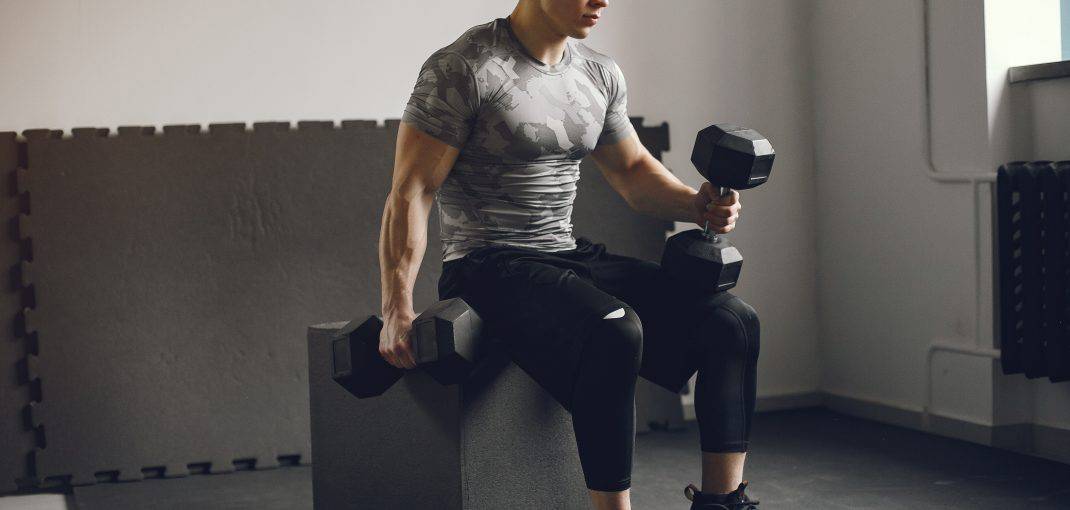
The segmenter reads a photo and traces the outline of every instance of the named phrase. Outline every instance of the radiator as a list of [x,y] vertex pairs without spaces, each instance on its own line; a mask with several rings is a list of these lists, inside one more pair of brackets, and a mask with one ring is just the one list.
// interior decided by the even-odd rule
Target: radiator
[[995,311],[998,315],[1002,370],[1006,374],[1022,373],[1029,379],[1047,376],[1053,383],[1070,379],[1070,241],[1070,161],[1057,162],[1037,161],[1008,163],[1000,168],[997,175],[998,304]]

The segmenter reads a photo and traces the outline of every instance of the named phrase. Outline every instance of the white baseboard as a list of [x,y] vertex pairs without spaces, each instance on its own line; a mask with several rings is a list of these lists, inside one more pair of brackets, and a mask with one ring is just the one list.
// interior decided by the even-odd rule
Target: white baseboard
[[[936,415],[931,415],[929,428],[924,427],[921,411],[907,409],[885,403],[825,392],[802,392],[802,393],[757,397],[756,412],[763,412],[814,407],[823,407],[839,413],[956,439],[967,441],[1070,464],[1070,430],[1028,423],[994,426],[975,423],[955,418]],[[693,403],[684,403],[684,420],[695,420]]]

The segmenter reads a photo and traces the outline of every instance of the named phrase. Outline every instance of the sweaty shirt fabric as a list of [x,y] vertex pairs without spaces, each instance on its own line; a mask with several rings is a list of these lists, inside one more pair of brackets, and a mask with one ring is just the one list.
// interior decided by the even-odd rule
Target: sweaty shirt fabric
[[622,72],[612,59],[569,37],[561,61],[550,66],[530,56],[512,30],[507,18],[502,18],[470,28],[452,43],[434,52],[422,65],[419,76],[401,119],[431,136],[461,150],[455,164],[437,192],[443,261],[453,260],[483,246],[500,243],[543,251],[557,251],[577,248],[572,231],[571,216],[576,195],[580,160],[600,145],[618,142],[633,130],[626,111],[626,86]]

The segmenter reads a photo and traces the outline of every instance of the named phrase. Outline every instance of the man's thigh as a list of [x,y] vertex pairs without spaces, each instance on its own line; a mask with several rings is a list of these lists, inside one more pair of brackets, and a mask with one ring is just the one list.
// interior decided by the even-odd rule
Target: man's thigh
[[698,314],[703,310],[708,310],[712,300],[717,301],[732,297],[727,292],[715,293],[690,291],[674,280],[655,262],[604,252],[591,266],[594,282],[603,290],[618,297],[634,309],[642,322],[643,332],[643,354],[640,376],[673,392],[679,392],[698,368],[702,348],[695,341],[698,336],[694,329],[699,327]]
[[571,391],[582,348],[593,325],[609,312],[626,305],[622,301],[591,283],[583,262],[524,251],[505,249],[485,252],[474,258],[452,266],[443,276],[440,286],[440,298],[462,297],[482,318],[489,338],[504,347],[510,358],[566,408],[570,409]]

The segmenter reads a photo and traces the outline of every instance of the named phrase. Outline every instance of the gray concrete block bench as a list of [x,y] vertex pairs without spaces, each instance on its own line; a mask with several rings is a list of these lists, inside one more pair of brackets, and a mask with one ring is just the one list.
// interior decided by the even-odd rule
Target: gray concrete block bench
[[570,415],[501,351],[492,350],[486,362],[464,385],[442,386],[421,371],[407,371],[401,380],[381,396],[358,400],[331,378],[331,338],[345,323],[341,322],[309,326],[308,338],[312,460],[314,501],[316,510],[355,509],[419,509],[470,510],[523,509],[590,509],[576,449]]

